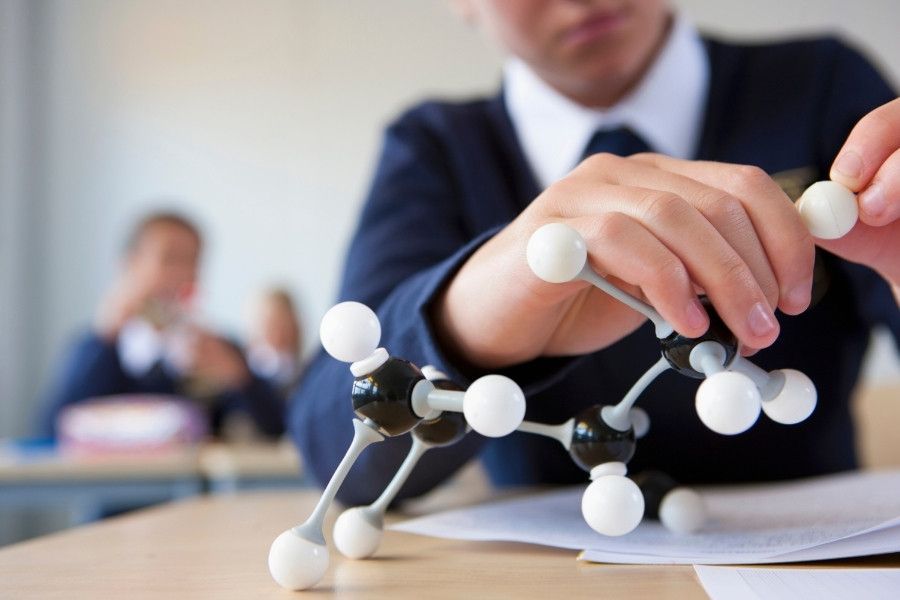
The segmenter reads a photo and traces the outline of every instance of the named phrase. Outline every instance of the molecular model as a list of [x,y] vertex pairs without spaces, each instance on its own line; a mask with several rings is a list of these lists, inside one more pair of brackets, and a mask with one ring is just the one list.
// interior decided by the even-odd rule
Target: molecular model
[[325,350],[336,359],[349,363],[354,379],[351,395],[354,410],[359,418],[353,420],[354,435],[350,445],[309,518],[304,523],[282,533],[271,545],[268,564],[273,578],[283,587],[296,590],[309,588],[319,581],[327,569],[329,559],[322,528],[325,514],[352,465],[367,446],[414,430],[414,447],[400,471],[377,504],[350,513],[343,521],[340,529],[352,529],[359,537],[342,535],[342,546],[349,555],[364,556],[366,549],[379,543],[382,528],[381,516],[422,453],[429,447],[453,442],[464,434],[467,424],[480,434],[490,437],[502,437],[514,431],[523,420],[525,409],[524,393],[514,381],[501,375],[489,375],[479,378],[464,391],[446,381],[438,372],[430,372],[437,382],[432,382],[412,363],[389,355],[385,349],[377,347],[381,336],[380,323],[372,310],[360,303],[345,302],[332,307],[324,316],[320,326],[320,337]]
[[[387,509],[415,467],[422,455],[429,449],[451,445],[462,439],[469,430],[463,414],[450,412],[442,414],[434,419],[422,421],[411,430],[412,444],[409,452],[393,478],[378,499],[369,506],[351,508],[343,512],[335,523],[333,534],[335,546],[346,557],[356,559],[368,558],[376,552],[379,546],[383,531],[383,518]],[[422,368],[422,373],[436,388],[459,392],[463,389],[448,379],[446,375],[429,365]]]
[[[382,329],[374,312],[363,304],[348,301],[332,307],[323,318],[319,333],[324,348],[332,357],[351,364],[354,437],[308,520],[278,535],[270,549],[268,563],[271,575],[282,587],[299,591],[314,586],[325,575],[330,559],[323,532],[323,519],[347,473],[367,446],[411,431],[412,445],[408,455],[380,497],[369,506],[349,508],[336,520],[333,538],[339,552],[350,558],[365,558],[375,554],[382,538],[384,513],[424,453],[431,448],[454,444],[471,429],[487,437],[502,437],[517,430],[558,440],[568,452],[575,463],[589,473],[591,482],[582,496],[582,513],[587,524],[602,535],[617,536],[631,532],[645,516],[658,519],[674,533],[694,532],[702,526],[707,516],[700,495],[659,472],[646,472],[629,479],[626,464],[635,452],[636,440],[647,434],[651,423],[646,412],[633,405],[656,376],[669,369],[702,381],[696,395],[695,408],[701,421],[714,432],[732,436],[750,429],[762,412],[777,423],[796,424],[809,417],[816,405],[816,388],[804,374],[788,368],[767,373],[739,354],[737,340],[705,298],[701,299],[711,319],[707,332],[698,338],[687,338],[677,333],[653,307],[630,295],[595,272],[588,263],[585,242],[575,229],[553,222],[535,231],[527,246],[527,260],[534,274],[547,282],[562,283],[581,278],[646,316],[654,324],[662,355],[615,405],[589,407],[562,424],[524,422],[525,396],[517,384],[501,374],[481,377],[464,390],[430,365],[421,369],[378,346]],[[857,221],[856,195],[834,182],[819,182],[807,189],[795,205],[812,235],[832,240],[847,233]]]

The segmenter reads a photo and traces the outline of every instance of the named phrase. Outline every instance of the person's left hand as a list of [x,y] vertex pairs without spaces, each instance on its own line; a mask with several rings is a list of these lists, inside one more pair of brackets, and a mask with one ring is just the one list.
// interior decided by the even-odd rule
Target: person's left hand
[[876,109],[867,115],[855,126],[841,150],[831,169],[830,177],[858,194],[860,221],[845,237],[835,240],[816,240],[817,245],[848,260],[870,266],[891,284],[900,304],[900,98]]

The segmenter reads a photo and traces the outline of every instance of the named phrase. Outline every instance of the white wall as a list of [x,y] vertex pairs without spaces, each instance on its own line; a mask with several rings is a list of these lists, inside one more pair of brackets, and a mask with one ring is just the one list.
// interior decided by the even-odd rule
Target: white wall
[[[28,250],[24,273],[0,274],[0,282],[22,281],[18,307],[7,303],[6,323],[20,323],[27,334],[0,347],[6,381],[0,381],[0,435],[23,432],[37,393],[66,334],[88,318],[100,293],[112,276],[124,229],[160,197],[198,217],[211,241],[203,275],[211,318],[239,334],[250,292],[272,282],[285,282],[300,296],[310,329],[333,299],[343,251],[372,168],[382,126],[393,114],[424,95],[466,95],[495,89],[500,59],[473,31],[453,17],[447,0],[32,0],[0,0],[16,8],[25,41],[5,38],[26,56],[16,63],[3,51],[4,83],[27,63],[26,107],[32,118],[25,145],[34,158],[31,180],[9,188],[14,207],[8,212],[20,223],[18,248]],[[731,34],[754,35],[827,28],[846,32],[880,58],[895,82],[900,80],[900,4],[893,0],[859,2],[770,0],[749,3],[679,0],[696,22]]]
[[28,395],[22,371],[24,360],[23,346],[26,342],[26,287],[28,287],[26,250],[27,203],[25,199],[29,194],[27,179],[29,157],[25,142],[28,122],[26,52],[27,42],[26,11],[23,2],[4,0],[0,4],[0,434],[15,431],[20,412],[18,400]]

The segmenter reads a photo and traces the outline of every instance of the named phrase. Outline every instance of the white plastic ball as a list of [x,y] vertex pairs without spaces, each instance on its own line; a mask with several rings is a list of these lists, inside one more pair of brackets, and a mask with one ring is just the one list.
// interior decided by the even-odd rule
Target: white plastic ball
[[841,184],[831,181],[819,181],[807,188],[798,200],[795,205],[808,229],[813,236],[822,239],[836,239],[842,237],[852,229],[858,218],[858,206],[855,194]]
[[552,283],[561,283],[570,281],[577,277],[583,268],[587,259],[587,250],[584,240],[578,232],[570,227],[561,223],[550,223],[543,226],[534,232],[529,240],[526,251],[527,261],[532,271],[542,280]]
[[268,560],[269,570],[274,580],[284,588],[292,590],[302,590],[313,586],[321,580],[327,570],[329,562],[328,549],[323,545],[312,542],[296,534],[293,529],[289,529],[278,536],[271,545]]
[[695,406],[701,421],[711,430],[724,435],[733,435],[741,433],[750,428],[758,419],[761,408],[761,398],[758,390],[751,379],[741,373],[730,371],[722,371],[704,379],[697,392]]
[[624,476],[628,473],[625,463],[618,461],[610,461],[594,466],[590,471],[590,480],[593,481],[603,476],[610,475]]
[[650,418],[646,411],[638,407],[633,407],[629,412],[629,418],[636,437],[639,439],[644,437],[648,433],[650,426]]
[[467,422],[476,432],[489,437],[501,437],[509,434],[518,428],[524,417],[526,405],[524,394],[519,386],[512,380],[505,376],[493,374],[482,377],[471,384],[465,393],[463,401],[463,412]]
[[338,518],[334,525],[333,538],[336,548],[345,556],[352,559],[361,559],[370,557],[375,554],[380,544],[383,532],[383,528],[375,526],[364,514],[365,509],[361,507],[355,507],[344,511]]
[[375,313],[366,305],[356,302],[342,302],[329,309],[322,319],[319,332],[322,345],[331,356],[340,361],[351,363],[363,360],[368,357],[377,349],[381,336],[381,325]]
[[678,487],[666,494],[660,504],[659,511],[659,520],[668,530],[678,534],[688,534],[700,531],[707,519],[707,512],[705,504],[701,496],[694,490],[684,487]]
[[817,404],[817,391],[812,381],[802,372],[792,369],[783,369],[778,371],[783,374],[785,378],[784,386],[776,397],[762,402],[762,409],[770,419],[779,423],[789,425],[798,423],[803,421],[811,415]]
[[645,506],[644,499],[638,486],[629,478],[618,475],[606,475],[597,478],[588,485],[582,497],[582,514],[587,524],[598,533],[609,536],[619,536],[629,533],[637,527],[643,516]]

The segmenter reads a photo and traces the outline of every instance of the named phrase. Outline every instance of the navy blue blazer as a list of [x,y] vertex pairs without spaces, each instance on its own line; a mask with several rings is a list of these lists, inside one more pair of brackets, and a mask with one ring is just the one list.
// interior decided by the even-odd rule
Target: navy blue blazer
[[[411,109],[388,128],[380,161],[347,258],[339,299],[363,301],[377,311],[383,327],[382,345],[391,353],[420,365],[434,364],[466,386],[478,373],[464,373],[445,356],[429,322],[429,303],[470,254],[490,236],[518,215],[540,191],[522,154],[501,97],[457,103],[428,102]],[[637,401],[651,416],[650,434],[639,441],[629,470],[661,469],[682,482],[724,482],[790,478],[851,469],[857,465],[849,401],[873,325],[886,324],[900,337],[900,313],[886,283],[871,271],[819,251],[815,305],[799,317],[780,317],[782,333],[778,341],[752,359],[766,369],[794,367],[808,374],[817,385],[820,404],[805,423],[785,427],[763,417],[749,432],[729,438],[706,430],[695,413],[693,401],[698,382],[667,371]],[[829,166],[853,125],[866,113],[896,96],[866,59],[833,38],[760,45],[739,45],[706,40],[711,67],[710,93],[696,158],[756,165],[773,174],[801,168],[811,180],[827,178]],[[554,423],[565,421],[587,405],[615,403],[659,356],[659,346],[648,324],[610,347],[583,357],[539,359],[504,370],[527,392],[527,420]],[[423,494],[479,453],[495,484],[586,483],[588,476],[575,465],[558,442],[522,433],[491,441],[471,432],[459,445],[427,452],[400,496]],[[309,368],[291,406],[290,427],[311,472],[321,483],[328,480],[352,438],[351,375],[346,365],[320,352]],[[380,493],[410,447],[409,435],[370,446],[349,476],[338,498],[353,505],[369,502]]]
[[[154,368],[142,377],[133,377],[124,370],[120,362],[116,345],[87,330],[75,338],[61,360],[46,396],[40,417],[40,427],[44,435],[55,436],[55,418],[64,407],[90,398],[122,394],[180,394],[180,380],[161,368]],[[253,375],[244,389],[227,391],[219,394],[208,408],[211,431],[216,434],[225,416],[232,411],[240,411],[249,415],[261,433],[273,437],[281,435],[285,429],[285,402],[269,383]]]

